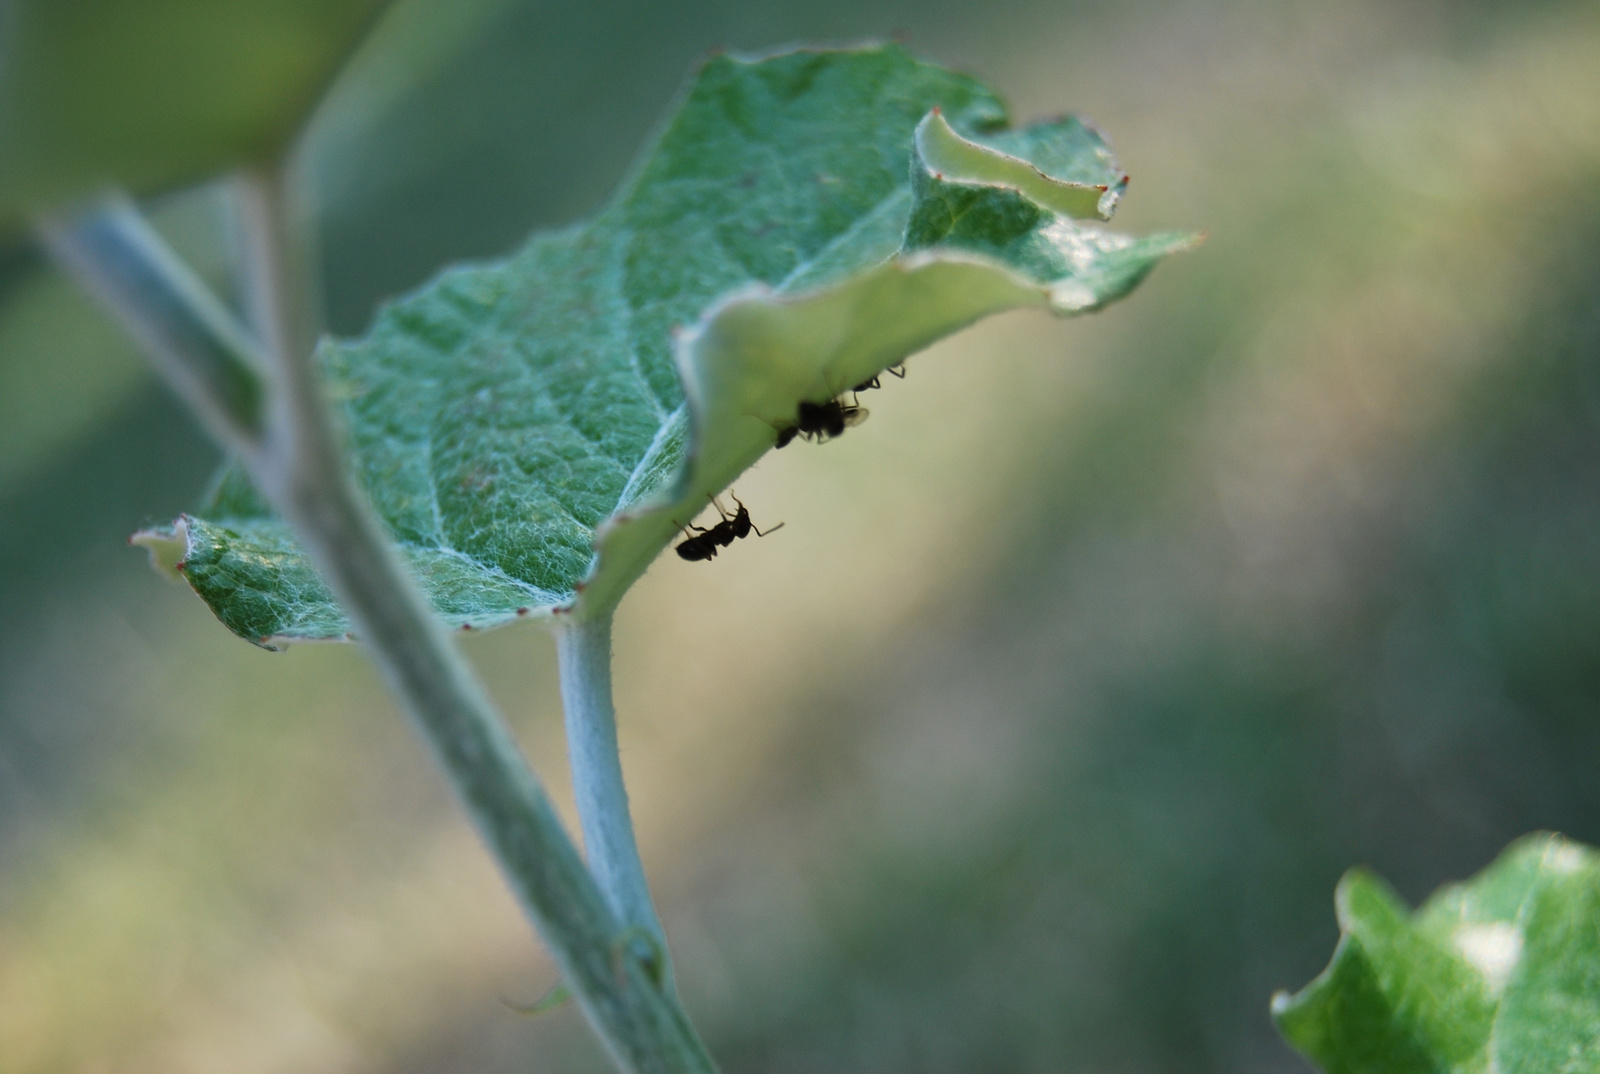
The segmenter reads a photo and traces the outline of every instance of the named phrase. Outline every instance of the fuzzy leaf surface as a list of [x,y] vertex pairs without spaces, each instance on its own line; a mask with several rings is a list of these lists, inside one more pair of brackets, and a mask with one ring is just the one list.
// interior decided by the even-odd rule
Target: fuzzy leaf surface
[[[1001,101],[973,79],[917,61],[896,46],[795,52],[759,59],[715,56],[697,73],[670,122],[610,203],[592,219],[564,231],[538,234],[504,263],[457,267],[381,311],[365,339],[324,343],[319,354],[343,419],[355,472],[442,615],[455,626],[488,627],[527,615],[607,611],[687,522],[773,444],[803,401],[824,402],[956,329],[998,310],[1028,305],[1070,314],[1094,310],[1128,293],[1161,258],[1192,240],[1172,233],[1134,240],[1072,218],[1108,212],[1126,179],[1099,134],[1075,117],[1010,131]],[[231,630],[259,642],[343,637],[346,623],[282,524],[270,516],[237,473],[228,472],[201,511],[144,541],[180,541],[187,579]],[[920,147],[934,141],[961,166],[947,176],[927,165]]]
[[1413,913],[1374,875],[1355,869],[1342,880],[1335,896],[1342,936],[1329,967],[1296,996],[1280,993],[1273,1001],[1273,1015],[1287,1039],[1329,1074],[1564,1074],[1600,1070],[1600,853],[1557,835],[1537,834],[1515,842],[1496,862],[1468,883],[1444,887]]

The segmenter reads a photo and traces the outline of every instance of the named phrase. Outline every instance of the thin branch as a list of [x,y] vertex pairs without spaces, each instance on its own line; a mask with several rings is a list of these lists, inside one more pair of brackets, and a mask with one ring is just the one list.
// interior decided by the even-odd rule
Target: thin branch
[[144,348],[164,378],[198,416],[212,436],[237,455],[254,455],[260,450],[263,431],[263,357],[246,330],[188,266],[172,252],[125,195],[116,194],[77,214],[40,219],[37,230],[46,249],[83,287],[108,307]]
[[558,662],[575,799],[582,828],[588,865],[613,911],[625,924],[652,939],[664,979],[670,979],[670,966],[663,932],[650,897],[630,815],[619,750],[611,686],[611,614],[563,623],[557,634]]
[[250,411],[227,409],[226,377],[213,377],[218,350],[238,358],[247,348],[226,349],[220,342],[238,331],[214,317],[219,304],[201,289],[174,287],[169,255],[151,231],[137,242],[101,240],[131,234],[126,218],[132,205],[106,206],[63,224],[46,224],[47,246],[159,354],[156,364],[226,446],[238,448],[258,488],[286,519],[356,627],[357,634],[429,742],[496,859],[618,1066],[634,1074],[714,1074],[714,1064],[659,971],[603,897],[509,731],[428,604],[345,470],[309,348],[310,324],[298,248],[280,173],[259,172],[242,182],[246,250],[252,261],[253,308],[261,318],[271,388],[252,434],[242,420]]

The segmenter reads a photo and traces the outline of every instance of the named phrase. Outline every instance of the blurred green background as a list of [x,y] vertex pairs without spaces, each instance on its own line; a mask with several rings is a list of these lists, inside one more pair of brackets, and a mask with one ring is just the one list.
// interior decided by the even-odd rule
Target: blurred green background
[[[494,256],[601,203],[705,51],[896,34],[922,54],[984,76],[1027,118],[1077,108],[1108,129],[1133,180],[1120,226],[1206,228],[1211,238],[1107,313],[1072,323],[1021,313],[984,324],[912,360],[909,377],[871,395],[872,420],[836,444],[772,455],[737,486],[758,519],[788,527],[704,565],[663,558],[624,604],[617,629],[618,704],[635,813],[688,1002],[728,1072],[1251,1072],[1307,1070],[1269,1026],[1270,991],[1307,982],[1332,953],[1334,881],[1348,865],[1370,863],[1414,902],[1537,827],[1600,843],[1600,51],[1595,4],[1249,0],[960,4],[944,0],[589,2],[402,0],[315,121],[302,164],[318,203],[329,324],[359,333],[376,304],[455,260]],[[231,638],[190,593],[155,576],[124,536],[195,501],[216,455],[115,330],[25,245],[0,248],[0,1072],[580,1072],[606,1069],[575,1009],[526,1019],[505,1007],[541,996],[555,976],[425,755],[355,649],[318,646],[269,655]],[[551,640],[530,626],[474,638],[467,646],[558,794],[565,782]],[[161,227],[222,286],[228,257],[219,193],[175,194],[152,206]]]

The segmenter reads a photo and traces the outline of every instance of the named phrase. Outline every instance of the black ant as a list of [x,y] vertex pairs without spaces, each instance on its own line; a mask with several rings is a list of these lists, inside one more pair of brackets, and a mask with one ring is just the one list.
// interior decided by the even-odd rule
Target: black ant
[[775,448],[784,448],[797,436],[820,443],[839,436],[848,428],[858,424],[868,416],[868,411],[857,404],[845,404],[840,396],[819,404],[802,401],[798,406],[796,424],[778,430]]
[[[676,551],[681,558],[690,561],[708,560],[715,557],[721,542],[712,530],[702,530],[701,532],[692,534],[676,546]],[[690,528],[699,529],[691,524]],[[686,528],[685,533],[689,532]]]
[[753,524],[747,508],[730,492],[734,501],[738,506],[737,512],[730,516],[721,505],[713,498],[721,519],[717,524],[709,529],[691,526],[700,532],[691,534],[675,548],[681,558],[691,561],[709,560],[715,557],[719,549],[729,546],[734,540],[744,538],[753,532],[757,537],[764,537],[783,527],[783,522],[763,532]]
[[[880,388],[880,374],[875,376],[856,385],[851,389],[852,395],[867,390]],[[903,380],[907,374],[903,363],[897,363],[883,371]]]

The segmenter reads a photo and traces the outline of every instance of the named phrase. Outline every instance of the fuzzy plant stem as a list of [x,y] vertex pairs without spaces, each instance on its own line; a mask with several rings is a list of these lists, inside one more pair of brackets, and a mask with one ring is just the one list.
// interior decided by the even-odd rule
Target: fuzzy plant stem
[[162,241],[126,196],[111,195],[93,210],[74,217],[50,217],[39,221],[39,238],[54,260],[109,309],[138,342],[161,375],[221,445],[240,456],[255,453],[264,433],[264,355],[233,315]]
[[613,911],[643,941],[646,956],[658,959],[662,978],[670,983],[670,963],[661,927],[651,900],[631,820],[621,764],[611,686],[611,613],[565,622],[557,632],[558,662],[575,799],[580,820],[588,865]]
[[362,642],[428,741],[520,901],[552,951],[560,970],[620,1069],[635,1074],[714,1074],[714,1065],[661,972],[598,887],[501,717],[436,618],[345,469],[312,358],[304,254],[288,210],[280,171],[253,172],[241,181],[245,250],[250,262],[253,312],[264,326],[258,345],[166,247],[125,198],[113,199],[77,216],[40,221],[45,248],[123,321],[152,354],[154,363],[219,441],[242,459],[260,490],[289,523],[348,614]]

